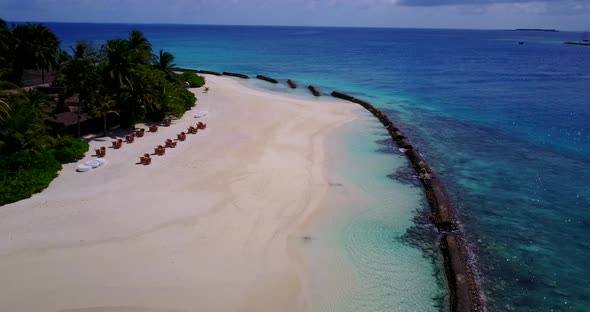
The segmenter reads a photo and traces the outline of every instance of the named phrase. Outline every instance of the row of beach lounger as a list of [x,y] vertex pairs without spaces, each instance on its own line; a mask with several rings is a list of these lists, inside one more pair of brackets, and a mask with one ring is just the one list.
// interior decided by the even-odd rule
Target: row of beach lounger
[[[164,155],[166,151],[166,148],[175,148],[179,140],[180,141],[185,141],[187,132],[182,132],[177,135],[177,141],[173,141],[172,139],[166,139],[163,145],[159,145],[154,148],[154,154],[160,156]],[[202,122],[198,122],[196,126],[190,126],[187,130],[189,134],[196,134],[198,130],[202,130],[206,129],[206,124]],[[148,153],[144,153],[143,156],[140,156],[140,163],[144,165],[150,165],[152,159]]]
[[[177,140],[168,139],[167,138],[163,145],[158,145],[154,150],[154,155],[164,155],[167,148],[175,148],[179,140],[180,141],[185,141],[187,133],[183,132],[177,134]],[[101,158],[106,156],[106,146],[102,146],[99,148],[95,149],[96,156],[100,158],[88,162],[88,163],[92,162],[92,168],[98,167],[99,165],[104,164],[105,160]],[[125,136],[125,142],[128,144],[134,143],[136,137],[140,138],[144,136],[146,131],[144,127]],[[188,134],[196,134],[200,130],[206,129],[206,124],[202,122],[198,122],[195,126],[191,126],[187,128]],[[149,153],[146,153],[140,157],[140,164],[147,165],[151,164],[151,157]],[[120,149],[124,139],[120,138],[111,142],[113,149]],[[147,127],[149,132],[158,132],[158,125],[153,124]],[[88,171],[91,167],[84,165],[78,166],[78,171]],[[171,125],[171,119],[164,119],[163,125],[167,127]]]
[[[145,132],[145,128],[140,128],[142,129],[137,130],[133,133],[126,135],[125,136],[125,141],[129,144],[134,142],[136,137],[140,138],[144,136]],[[102,146],[98,149],[95,149],[96,155],[96,156],[101,157],[107,156],[106,155],[106,147]],[[112,147],[115,149],[119,149],[122,147],[123,139],[119,138],[119,139],[112,141]],[[151,133],[152,132],[157,132],[157,125],[150,125],[149,128]]]
[[[145,128],[141,128],[130,134],[125,135],[125,142],[129,144],[134,142],[136,137],[139,138],[143,137],[145,134]],[[199,121],[196,128],[191,125],[188,129],[189,133],[196,133],[196,129],[205,129],[206,126],[207,125]],[[101,157],[106,157],[106,146],[102,146],[94,150],[96,152],[96,156]],[[123,139],[120,138],[111,142],[114,149],[120,149],[123,145]],[[148,132],[158,132],[158,125],[153,124],[148,127]],[[168,118],[164,119],[163,124],[165,127],[169,127],[172,123],[172,119]],[[170,143],[165,145],[167,147],[176,147],[176,143]],[[179,133],[178,138],[179,140],[183,141],[186,136],[181,140],[181,136]]]

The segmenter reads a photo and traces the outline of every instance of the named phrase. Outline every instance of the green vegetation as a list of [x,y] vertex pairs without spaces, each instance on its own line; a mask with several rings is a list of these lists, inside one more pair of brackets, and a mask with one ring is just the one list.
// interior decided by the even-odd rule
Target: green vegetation
[[57,161],[62,163],[73,162],[83,158],[85,153],[89,150],[89,146],[87,142],[81,140],[70,136],[65,136],[58,138],[53,149],[53,155]]
[[[182,87],[181,81],[188,81],[192,87],[200,87],[205,83],[204,78],[192,73],[174,74],[174,55],[162,50],[156,55],[152,54],[152,45],[140,31],[131,31],[128,37],[109,40],[98,48],[87,42],[79,42],[69,54],[59,49],[60,41],[46,26],[39,24],[25,24],[9,26],[0,18],[0,205],[26,198],[46,188],[61,168],[61,164],[81,159],[89,148],[87,143],[75,137],[58,135],[47,126],[48,111],[67,112],[66,99],[77,96],[78,102],[76,135],[80,138],[82,114],[86,113],[102,119],[104,135],[107,136],[107,119],[117,115],[121,127],[133,128],[137,122],[145,120],[159,121],[168,116],[180,117],[196,103],[195,95]],[[19,88],[24,70],[38,70],[44,83],[47,72],[56,73],[58,78],[51,83],[60,88],[59,98],[53,102],[37,90],[25,91]]]
[[0,90],[5,90],[18,89],[18,85],[17,85],[14,83],[7,81],[0,81]]
[[0,155],[0,205],[17,201],[29,197],[33,194],[46,188],[49,184],[57,175],[57,173],[62,167],[59,161],[54,158],[52,152],[48,150],[23,150],[8,156]]
[[43,108],[46,102],[46,97],[37,91],[33,90],[9,96],[4,95],[0,96],[0,205],[16,201],[27,197],[46,188],[61,169],[61,162],[69,162],[81,158],[88,149],[88,144],[80,139],[69,137],[55,138],[49,134],[49,129],[45,126]]
[[202,87],[205,83],[205,78],[194,73],[190,72],[184,72],[178,77],[183,81],[187,81],[190,85],[191,88],[197,88]]
[[175,58],[172,54],[163,50],[160,50],[157,59],[153,64],[155,68],[165,73],[168,80],[174,80],[175,76],[174,72],[173,74],[173,69],[176,65],[173,63]]
[[50,69],[57,67],[60,54],[59,49],[60,41],[46,26],[39,24],[26,24],[13,26],[11,30],[7,25],[5,21],[0,20],[0,80],[11,80],[19,83],[23,70],[28,69],[37,69],[42,71],[42,76],[43,84],[45,81],[45,72]]

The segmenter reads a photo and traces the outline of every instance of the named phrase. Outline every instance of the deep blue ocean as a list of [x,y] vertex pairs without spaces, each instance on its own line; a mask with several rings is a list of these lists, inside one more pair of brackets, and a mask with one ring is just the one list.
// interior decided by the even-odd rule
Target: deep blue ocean
[[325,92],[337,89],[369,101],[386,112],[415,143],[447,186],[476,256],[489,311],[590,311],[590,47],[562,45],[561,41],[582,39],[582,32],[533,32],[466,30],[211,26],[173,25],[73,24],[47,23],[61,39],[65,48],[73,46],[77,40],[87,39],[99,45],[107,39],[126,36],[130,29],[142,30],[154,46],[154,50],[164,49],[173,53],[179,67],[241,72],[249,75],[262,74],[281,79],[291,78],[302,83],[313,83]]

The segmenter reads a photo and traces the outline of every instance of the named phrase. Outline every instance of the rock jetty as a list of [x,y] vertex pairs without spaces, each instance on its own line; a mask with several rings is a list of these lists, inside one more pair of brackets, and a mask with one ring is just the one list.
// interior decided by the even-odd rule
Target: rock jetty
[[314,96],[318,97],[321,94],[317,88],[312,85],[309,85],[308,88]]
[[278,82],[277,80],[266,76],[261,75],[257,75],[256,78],[275,84],[279,83]]
[[225,72],[222,72],[222,75],[236,77],[244,79],[249,79],[249,76],[248,76],[244,74],[228,72],[223,71]]
[[383,125],[400,148],[404,149],[407,156],[414,168],[425,190],[427,199],[431,208],[431,221],[436,227],[440,234],[440,247],[444,260],[446,277],[450,293],[449,306],[451,312],[474,312],[484,311],[483,302],[476,278],[470,263],[466,245],[462,238],[454,217],[447,194],[442,184],[434,174],[426,161],[416,149],[411,142],[395,124],[382,112],[369,103],[340,92],[334,91],[331,96],[359,104],[375,116]]

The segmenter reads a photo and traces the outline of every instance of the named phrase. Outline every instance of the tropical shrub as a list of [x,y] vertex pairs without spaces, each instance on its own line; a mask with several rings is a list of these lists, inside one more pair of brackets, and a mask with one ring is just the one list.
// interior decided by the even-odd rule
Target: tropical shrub
[[33,194],[45,189],[57,175],[58,171],[62,169],[61,164],[55,158],[52,152],[48,150],[34,151],[36,150],[23,150],[7,156],[0,156],[0,205],[2,205],[20,200],[29,197]]
[[192,72],[185,72],[181,74],[180,75],[180,80],[189,82],[191,88],[197,88],[202,87],[205,83],[205,78],[196,74]]
[[178,95],[184,106],[185,110],[188,110],[195,106],[197,100],[194,94],[191,92],[183,88],[179,88],[178,93]]
[[81,159],[84,155],[89,149],[89,144],[83,140],[69,136],[65,136],[58,138],[56,144],[53,149],[53,154],[56,160],[62,163],[72,162]]
[[0,81],[0,90],[7,90],[18,89],[19,87],[15,84],[11,82],[7,81]]

